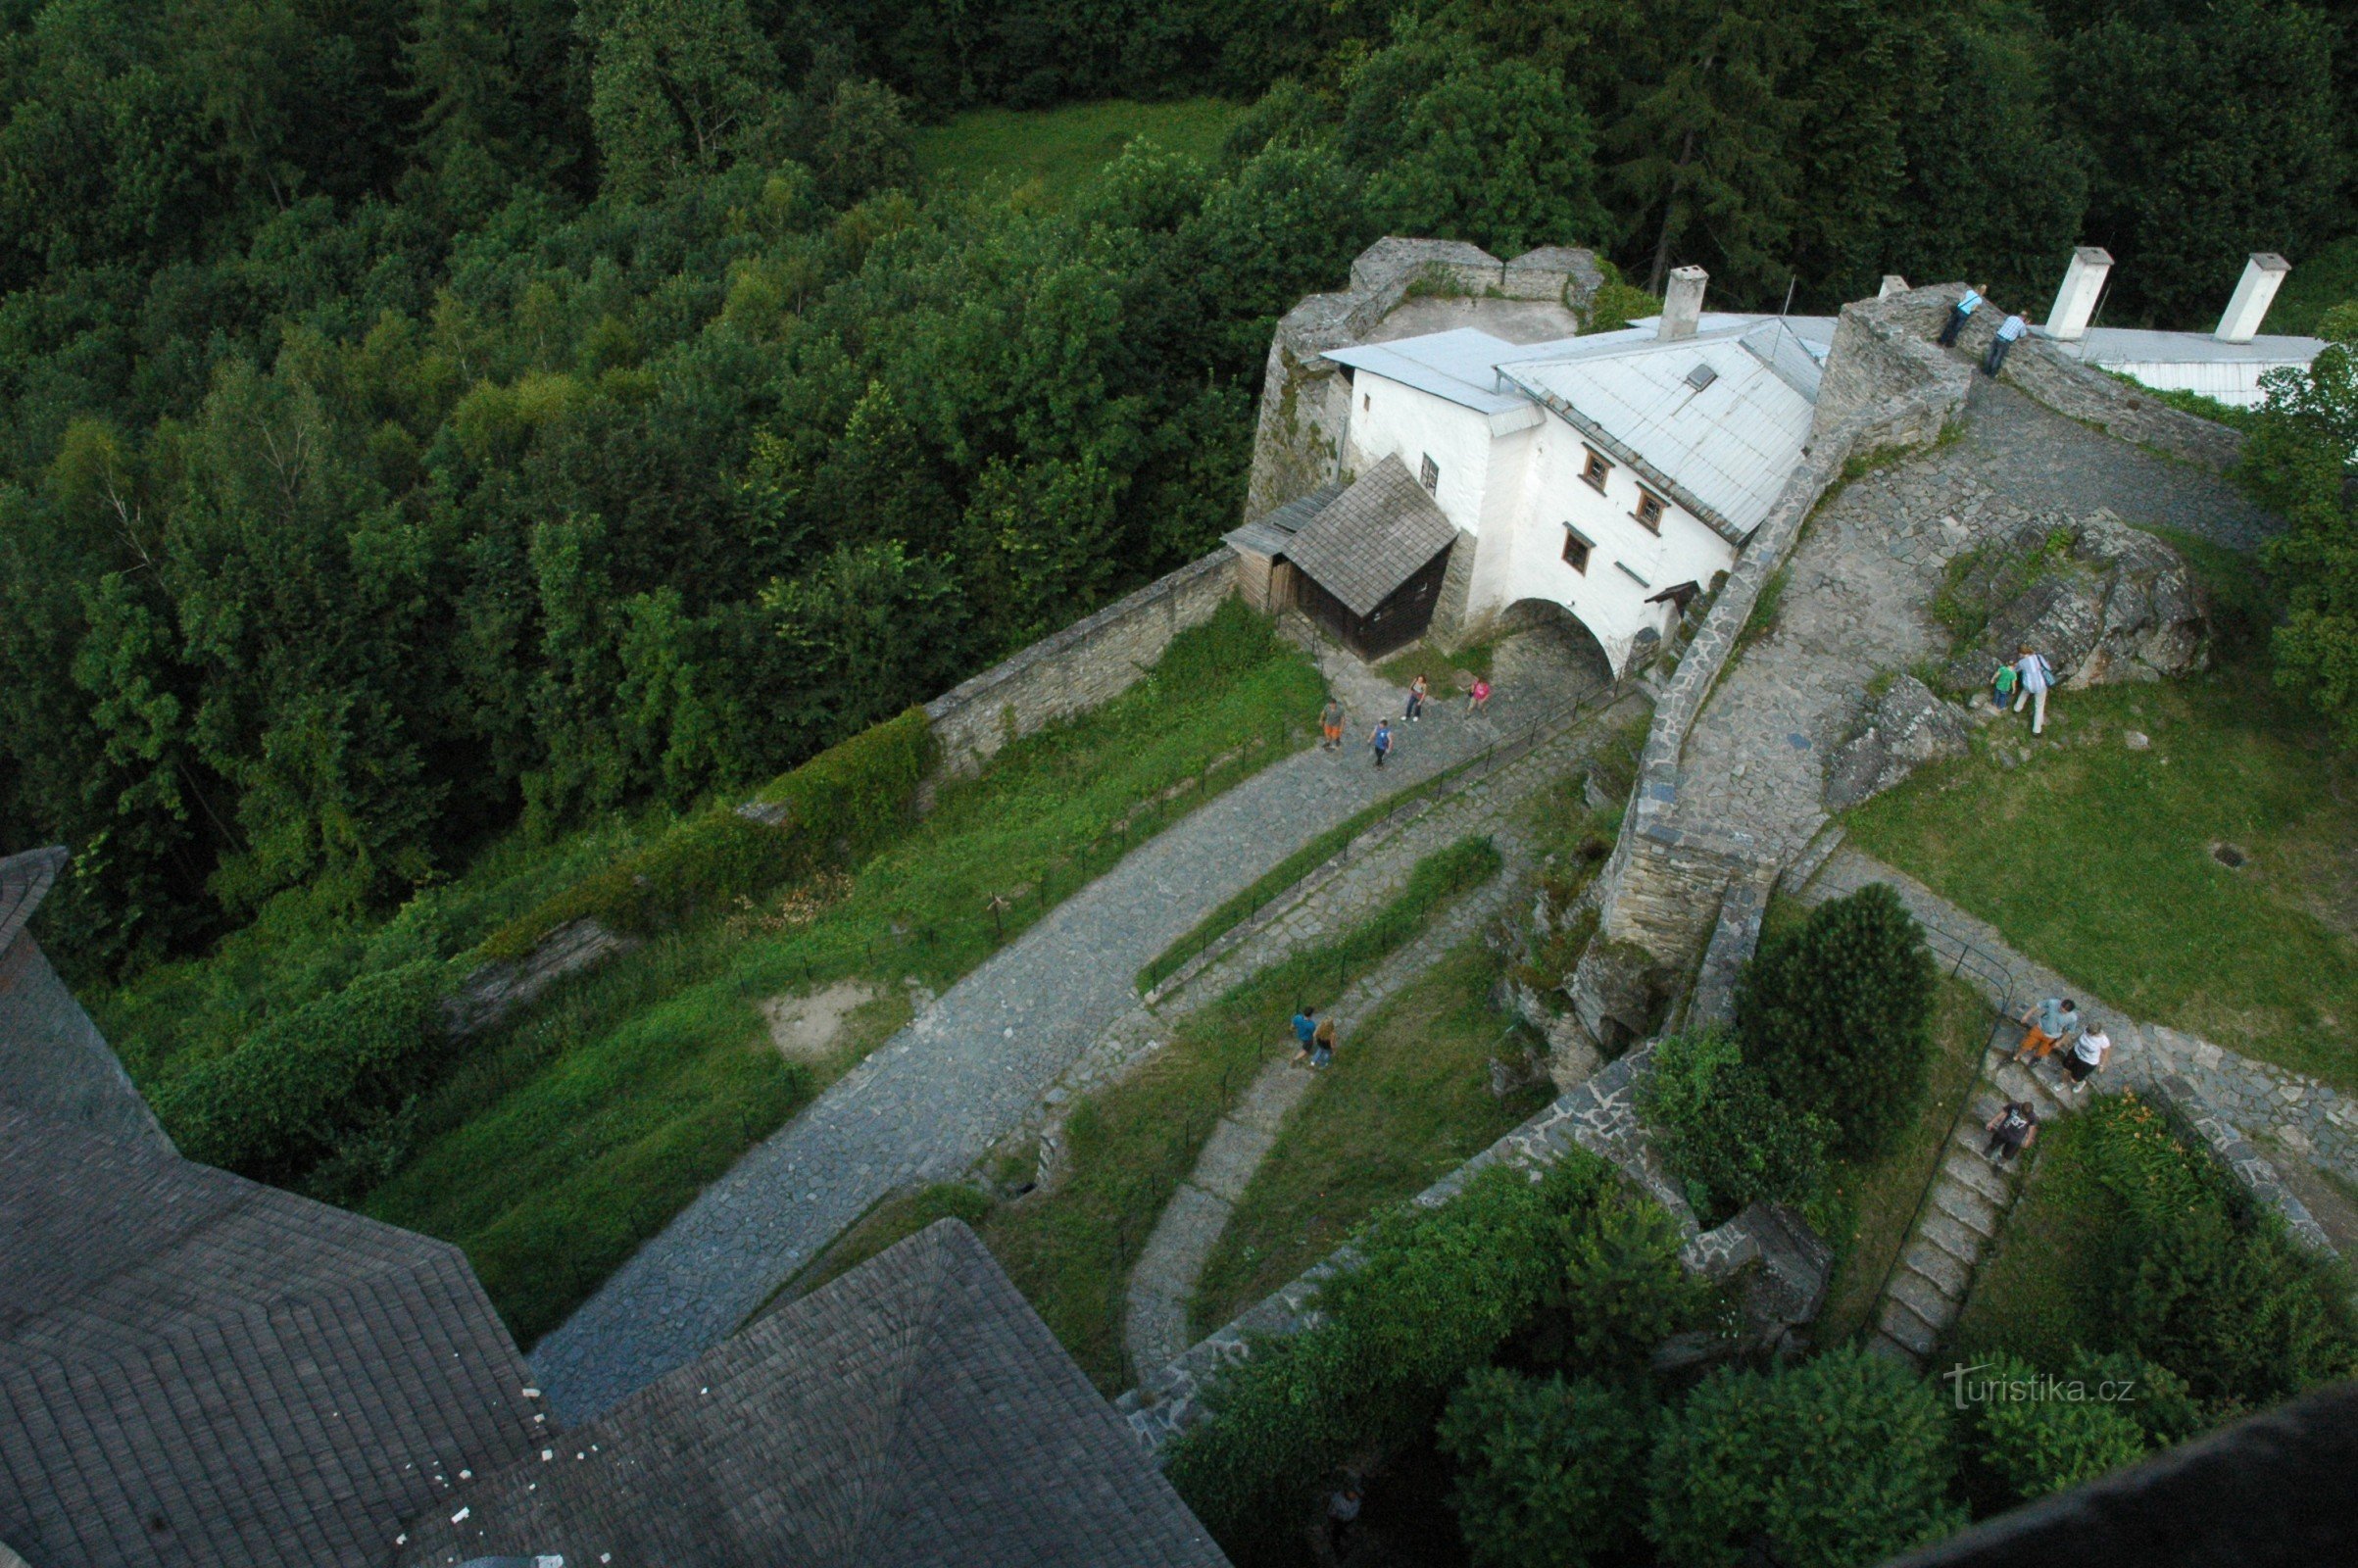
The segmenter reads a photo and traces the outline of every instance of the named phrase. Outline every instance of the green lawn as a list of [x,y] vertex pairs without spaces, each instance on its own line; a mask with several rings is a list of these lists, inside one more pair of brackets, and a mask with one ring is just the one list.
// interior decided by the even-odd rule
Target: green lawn
[[1412,1196],[1546,1105],[1553,1091],[1547,1084],[1518,1090],[1502,1099],[1491,1093],[1489,1065],[1494,1055],[1515,1056],[1532,1039],[1526,1026],[1491,1004],[1499,963],[1478,939],[1460,946],[1339,1046],[1336,1066],[1314,1084],[1284,1129],[1214,1250],[1190,1311],[1197,1334],[1215,1328],[1329,1253],[1377,1209]]
[[2263,330],[2271,334],[2307,334],[2315,331],[2319,318],[2332,307],[2358,299],[2358,235],[2347,236],[2308,255],[2289,258],[2294,264],[2265,319]]
[[1123,1303],[1130,1274],[1156,1220],[1192,1168],[1217,1122],[1265,1063],[1293,1052],[1289,1018],[1302,1004],[1328,1006],[1352,980],[1418,936],[1456,895],[1496,874],[1499,858],[1488,840],[1468,840],[1425,858],[1392,902],[1359,926],[1329,943],[1298,953],[1189,1016],[1166,1045],[1134,1075],[1079,1102],[1063,1127],[1069,1170],[1053,1189],[1000,1208],[982,1228],[985,1241],[1029,1300],[1100,1389],[1110,1394],[1131,1383],[1122,1342]]
[[1949,1340],[1968,1357],[2008,1350],[2043,1367],[2064,1365],[2076,1345],[2103,1345],[2107,1298],[2119,1258],[2111,1240],[2131,1219],[2125,1201],[2095,1177],[2087,1121],[2072,1117],[2041,1128],[2028,1186],[2009,1213],[1997,1245],[1977,1271],[1973,1288]]
[[[983,777],[946,787],[927,821],[849,878],[815,919],[797,925],[776,916],[782,904],[705,919],[670,933],[554,994],[518,1019],[473,1043],[445,1084],[418,1108],[418,1154],[364,1201],[368,1213],[461,1244],[520,1343],[544,1333],[706,1185],[907,1017],[906,977],[944,988],[1165,821],[1307,740],[1323,687],[1313,666],[1262,629],[1247,656],[1156,674],[1086,719],[1012,745]],[[883,994],[858,1013],[829,1060],[791,1065],[769,1045],[758,1004],[848,977],[863,977]],[[1204,651],[1183,640],[1170,658]]]
[[[2195,1031],[2221,1045],[2358,1090],[2358,789],[2315,723],[2273,692],[2251,661],[2231,654],[2219,669],[2180,681],[2057,693],[2045,740],[2033,744],[2026,725],[2009,719],[1977,739],[1972,757],[1930,768],[1851,813],[1851,839],[1998,927],[2015,947],[2136,1015]],[[2028,765],[2001,771],[1990,746],[2033,748]],[[2238,870],[2221,864],[2211,851],[2225,842],[2250,858]],[[2149,750],[2129,749],[2131,730],[2150,736]]]
[[1993,1024],[1993,1011],[1979,993],[1956,979],[1943,979],[1936,996],[1934,1050],[1917,1116],[1890,1154],[1872,1161],[1839,1160],[1828,1170],[1825,1197],[1812,1212],[1837,1250],[1837,1265],[1814,1339],[1823,1346],[1839,1345],[1871,1325],[1886,1277],[1908,1237],[1922,1198],[1940,1159],[1958,1114],[1975,1082]]
[[959,115],[947,123],[917,131],[915,151],[919,172],[931,178],[975,181],[1002,179],[1018,186],[1036,181],[1051,200],[1062,202],[1102,166],[1115,158],[1132,138],[1146,135],[1163,148],[1207,162],[1217,153],[1241,107],[1221,100],[1199,98],[1153,103],[1113,100],[1034,111],[986,108]]

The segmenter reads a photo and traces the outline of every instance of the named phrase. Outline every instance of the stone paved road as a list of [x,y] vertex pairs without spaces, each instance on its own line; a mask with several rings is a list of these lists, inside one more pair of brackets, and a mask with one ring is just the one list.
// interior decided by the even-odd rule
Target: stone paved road
[[[1530,718],[1573,698],[1599,675],[1568,664],[1555,679],[1502,683],[1487,716],[1471,719],[1446,701],[1425,723],[1403,727],[1389,766],[1377,772],[1360,739],[1373,720],[1353,702],[1351,745],[1338,755],[1311,750],[1271,765],[1146,843],[978,968],[699,1197],[531,1353],[535,1372],[563,1420],[583,1421],[720,1342],[823,1247],[877,1200],[900,1187],[957,1176],[1029,1110],[1042,1092],[1132,1004],[1135,972],[1218,905],[1312,837],[1373,802],[1517,733]],[[1337,688],[1373,702],[1379,689],[1364,668],[1332,668]]]
[[1977,376],[1962,440],[1862,477],[1824,507],[1792,558],[1777,629],[1734,662],[1690,734],[1682,765],[1680,816],[1698,825],[1753,833],[1769,857],[1790,858],[1822,824],[1823,758],[1852,726],[1871,676],[1945,650],[1945,639],[1926,613],[1950,558],[2036,516],[2109,509],[2134,524],[2166,526],[2245,549],[2267,532],[2269,520],[2222,479],[2079,426],[2006,387]]

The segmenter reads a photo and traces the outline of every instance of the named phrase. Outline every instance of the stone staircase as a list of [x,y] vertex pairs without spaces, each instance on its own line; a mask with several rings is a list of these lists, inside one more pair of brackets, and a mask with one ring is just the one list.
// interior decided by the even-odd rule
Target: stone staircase
[[2008,1166],[1998,1166],[1985,1154],[1987,1122],[2006,1101],[2029,1101],[2042,1129],[2079,1110],[2089,1091],[2070,1088],[2068,1079],[2052,1063],[2014,1064],[2009,1056],[2021,1034],[2018,1026],[2005,1022],[1996,1024],[1980,1075],[1951,1130],[1914,1226],[1886,1284],[1869,1348],[1921,1368],[1961,1312],[1977,1267],[1992,1248],[2021,1188],[2028,1163],[2037,1157],[2038,1144]]

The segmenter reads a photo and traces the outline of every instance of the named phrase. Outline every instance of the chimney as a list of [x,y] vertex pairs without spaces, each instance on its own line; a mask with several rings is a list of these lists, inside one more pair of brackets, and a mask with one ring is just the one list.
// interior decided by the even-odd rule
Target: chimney
[[2047,335],[2058,340],[2075,341],[2084,337],[2113,261],[2108,252],[2098,247],[2077,247],[2044,327]]
[[1908,291],[1910,286],[1906,278],[1899,274],[1884,274],[1877,295],[1878,300],[1887,299],[1895,294]]
[[2222,342],[2240,344],[2253,341],[2276,295],[2289,270],[2289,264],[2279,254],[2253,252],[2213,335]]
[[1707,271],[1699,267],[1686,266],[1672,270],[1669,274],[1664,306],[1660,315],[1657,335],[1662,340],[1681,339],[1694,336],[1698,327],[1707,279]]

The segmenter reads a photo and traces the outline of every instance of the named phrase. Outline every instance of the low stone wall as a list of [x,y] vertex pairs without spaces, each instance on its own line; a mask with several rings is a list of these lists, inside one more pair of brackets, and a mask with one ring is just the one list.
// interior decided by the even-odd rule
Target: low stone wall
[[2193,1085],[2179,1074],[2166,1075],[2157,1086],[2161,1096],[2183,1114],[2219,1163],[2238,1182],[2262,1209],[2276,1213],[2298,1243],[2316,1254],[2329,1258],[2339,1256],[2333,1245],[2303,1202],[2284,1183],[2273,1163],[2246,1141],[2237,1127],[2207,1101]]
[[925,705],[945,774],[972,774],[1009,741],[1098,707],[1130,689],[1179,633],[1206,621],[1235,590],[1234,552],[1225,547],[1170,573],[967,680]]

